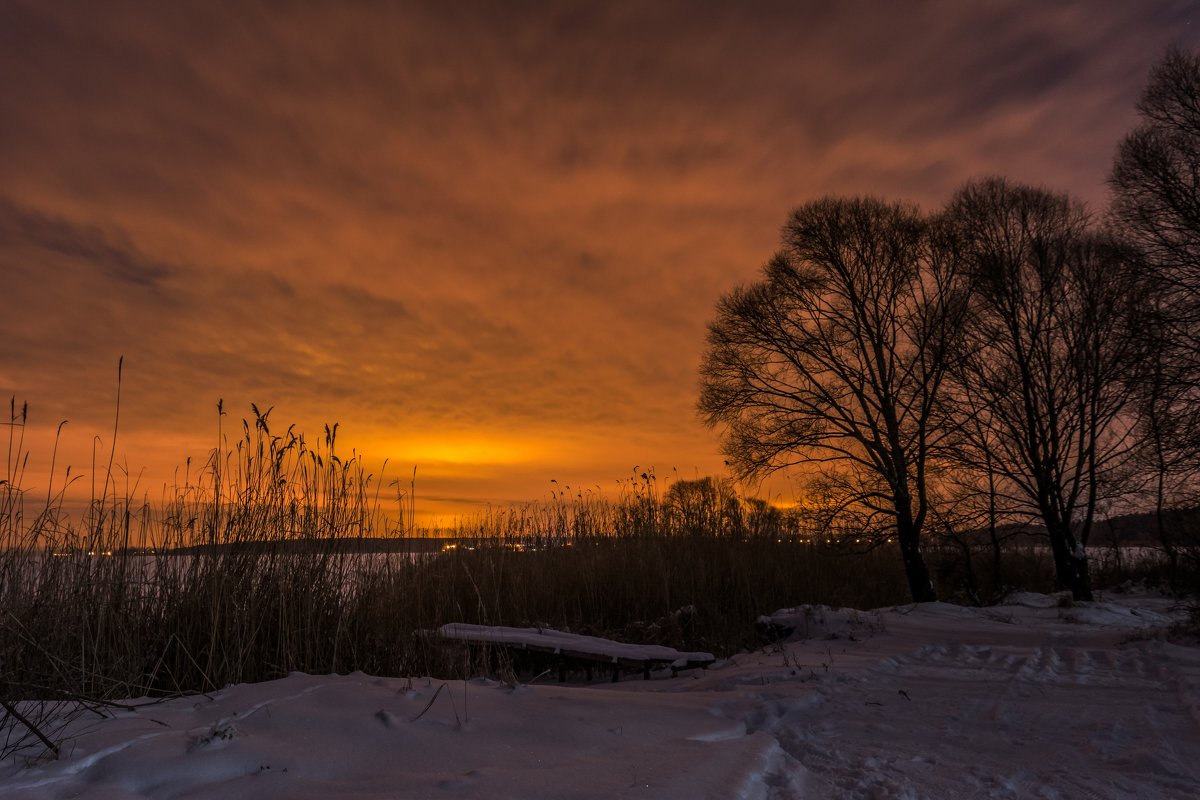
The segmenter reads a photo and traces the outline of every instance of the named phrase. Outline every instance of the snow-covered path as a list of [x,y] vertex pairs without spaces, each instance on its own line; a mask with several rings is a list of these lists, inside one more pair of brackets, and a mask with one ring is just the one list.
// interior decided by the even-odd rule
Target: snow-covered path
[[[773,692],[764,687],[743,708],[754,730],[768,731],[809,773],[809,790],[817,797],[937,797],[1187,798],[1200,796],[1200,650],[1153,640],[1132,640],[1123,608],[1103,605],[1063,610],[1046,604],[1040,608],[1017,607],[978,611],[947,606],[924,606],[907,615],[891,612],[874,617],[888,632],[858,644],[808,642],[788,646],[789,660],[820,679],[808,703],[799,703],[791,685]],[[1152,624],[1162,618],[1144,606],[1134,625]]]
[[269,683],[230,687],[209,697],[178,699],[86,723],[62,760],[23,769],[0,764],[0,797],[18,799],[78,797],[119,800],[134,798],[819,798],[1191,798],[1200,794],[1200,650],[1142,636],[1178,616],[1165,599],[1127,596],[1063,609],[1044,596],[1024,595],[1008,606],[978,610],[938,604],[868,613],[812,608],[777,613],[774,621],[799,628],[792,641],[671,680],[583,686],[536,685],[512,687],[492,682],[297,675]]

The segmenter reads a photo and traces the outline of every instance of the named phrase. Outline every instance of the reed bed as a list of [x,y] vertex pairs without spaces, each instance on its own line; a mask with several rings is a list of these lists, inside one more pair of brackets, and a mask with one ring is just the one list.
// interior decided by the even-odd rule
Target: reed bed
[[[756,619],[776,609],[806,603],[869,608],[907,602],[907,587],[897,556],[888,547],[856,554],[802,537],[797,521],[761,503],[739,501],[717,483],[696,485],[691,495],[661,491],[652,473],[637,474],[613,500],[563,490],[544,503],[496,511],[462,523],[443,547],[433,547],[412,528],[411,487],[398,494],[365,469],[361,458],[338,454],[336,425],[312,443],[291,427],[279,434],[257,408],[236,437],[215,448],[205,465],[186,465],[181,480],[156,502],[121,495],[112,478],[102,478],[82,514],[64,511],[69,475],[36,499],[24,490],[23,410],[14,407],[0,501],[0,701],[104,703],[120,698],[209,691],[230,683],[267,680],[295,671],[462,677],[486,667],[440,645],[429,632],[448,622],[547,627],[725,655],[762,644]],[[1008,574],[1025,576],[1035,588],[1049,588],[1049,561],[1033,552],[1013,555]],[[948,597],[962,576],[959,551],[934,549],[930,556]],[[28,728],[0,711],[0,744]]]

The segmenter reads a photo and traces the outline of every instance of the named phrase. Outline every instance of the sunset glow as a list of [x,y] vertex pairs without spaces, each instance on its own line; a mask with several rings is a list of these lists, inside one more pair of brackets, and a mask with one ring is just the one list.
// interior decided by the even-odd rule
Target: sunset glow
[[[723,473],[718,437],[696,417],[697,368],[716,299],[755,276],[776,247],[788,210],[820,195],[866,193],[938,207],[967,178],[994,173],[1071,192],[1102,209],[1107,171],[1149,67],[1170,42],[1196,47],[1195,5],[1175,2],[1127,3],[698,3],[48,3],[0,2],[0,396],[30,403],[31,474],[48,471],[56,428],[67,419],[56,461],[85,474],[110,455],[119,357],[125,357],[116,459],[151,496],[184,464],[238,431],[253,402],[315,439],[325,423],[340,422],[339,443],[406,484],[415,465],[418,508],[432,519],[547,497],[552,481],[610,492],[638,464],[663,478]],[[791,483],[768,488],[793,503]]]

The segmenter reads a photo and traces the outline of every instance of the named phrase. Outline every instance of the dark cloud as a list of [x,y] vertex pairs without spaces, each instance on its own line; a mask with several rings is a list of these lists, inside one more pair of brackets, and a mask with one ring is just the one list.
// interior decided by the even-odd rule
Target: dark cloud
[[119,282],[146,287],[157,287],[173,270],[164,263],[149,258],[140,252],[123,232],[107,232],[95,226],[76,224],[20,206],[0,195],[0,247],[8,251],[25,249],[42,250],[68,258],[85,268],[96,269]]

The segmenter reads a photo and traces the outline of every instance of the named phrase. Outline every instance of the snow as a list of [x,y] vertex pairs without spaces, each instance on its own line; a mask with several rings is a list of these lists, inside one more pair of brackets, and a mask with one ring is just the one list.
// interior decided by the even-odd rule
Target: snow
[[712,654],[705,652],[683,652],[666,646],[630,644],[603,638],[569,633],[547,628],[519,628],[458,623],[451,623],[440,628],[438,632],[443,638],[475,643],[489,643],[540,650],[552,653],[570,653],[596,657],[612,662],[663,662],[682,668],[690,663],[709,663],[715,660]]
[[0,797],[13,800],[61,798],[336,798],[1193,798],[1200,782],[1200,649],[1172,644],[1159,637],[1162,627],[1185,616],[1169,599],[1149,595],[1105,596],[1100,602],[1067,604],[1058,597],[1024,594],[997,608],[973,609],[937,603],[868,612],[812,607],[780,610],[765,619],[794,633],[781,643],[669,679],[617,683],[508,685],[496,682],[294,674],[274,682],[231,686],[213,693],[141,705],[78,721],[61,759],[29,765],[0,763]]

